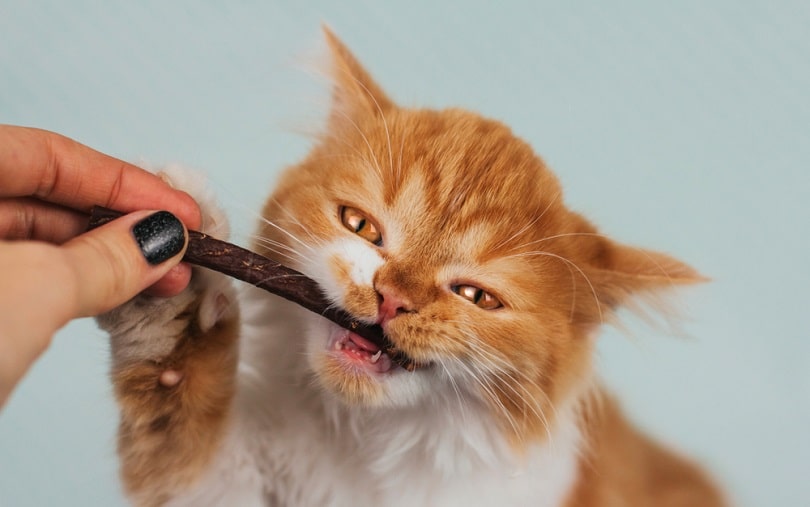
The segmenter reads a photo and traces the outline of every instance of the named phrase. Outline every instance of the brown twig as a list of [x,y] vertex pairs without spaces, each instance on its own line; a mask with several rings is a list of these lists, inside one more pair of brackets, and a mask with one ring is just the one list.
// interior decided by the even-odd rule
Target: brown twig
[[[326,299],[317,283],[301,273],[265,257],[233,244],[219,240],[202,233],[190,230],[188,246],[183,261],[216,271],[263,289],[284,298],[326,318],[372,342],[378,346],[397,364],[410,371],[416,368],[417,364],[396,348],[385,336],[380,325],[369,326],[351,317],[348,313],[335,307]],[[96,205],[91,212],[88,230],[93,229],[119,217],[122,213]]]

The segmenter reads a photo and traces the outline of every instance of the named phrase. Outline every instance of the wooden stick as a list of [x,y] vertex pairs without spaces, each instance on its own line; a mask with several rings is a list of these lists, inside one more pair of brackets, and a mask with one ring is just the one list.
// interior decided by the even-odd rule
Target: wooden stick
[[[284,298],[326,318],[372,342],[389,355],[392,361],[409,371],[413,371],[418,365],[395,347],[385,336],[380,325],[369,326],[351,317],[348,313],[335,307],[326,299],[317,283],[301,273],[265,257],[230,243],[216,239],[200,232],[189,230],[188,246],[183,261],[213,270],[263,289]],[[96,205],[91,211],[88,230],[98,227],[121,216],[122,213]]]

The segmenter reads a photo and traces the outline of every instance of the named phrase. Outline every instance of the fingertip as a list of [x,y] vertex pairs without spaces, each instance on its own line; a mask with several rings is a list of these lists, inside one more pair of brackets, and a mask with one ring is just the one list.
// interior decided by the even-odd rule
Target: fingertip
[[173,214],[167,211],[157,211],[136,222],[132,229],[132,233],[146,261],[153,266],[161,264],[170,259],[175,257],[186,249],[188,235],[184,223]]
[[[74,238],[64,245],[64,258],[78,280],[75,316],[97,315],[118,305],[156,283],[179,264],[185,251],[188,235],[181,221],[171,213],[163,211],[139,211],[127,215]],[[168,294],[181,290],[188,283],[182,270],[172,275],[160,290]]]
[[202,215],[200,206],[192,196],[186,192],[180,190],[176,190],[181,197],[180,198],[182,205],[181,209],[178,209],[178,218],[185,224],[188,229],[199,230],[202,223]]
[[159,179],[175,193],[176,199],[176,211],[179,219],[185,224],[187,228],[197,230],[201,227],[202,217],[200,206],[192,196],[187,192],[176,188],[171,179],[165,172],[161,171],[155,174]]
[[179,294],[187,287],[191,279],[192,274],[192,270],[191,266],[185,263],[180,263],[172,268],[157,282],[144,291],[147,295],[158,297],[171,297]]

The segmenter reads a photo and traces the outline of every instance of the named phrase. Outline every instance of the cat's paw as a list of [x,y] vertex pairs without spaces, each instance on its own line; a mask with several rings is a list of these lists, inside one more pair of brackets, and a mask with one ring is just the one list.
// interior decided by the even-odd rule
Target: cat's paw
[[[236,295],[230,279],[219,273],[195,267],[188,287],[179,294],[170,298],[155,297],[145,294],[138,295],[128,302],[98,317],[98,325],[110,334],[114,367],[145,361],[158,364],[167,363],[167,368],[159,379],[162,384],[168,386],[176,384],[181,378],[180,373],[172,369],[167,360],[182,340],[206,335],[217,325],[236,317]],[[188,192],[200,205],[202,216],[202,232],[223,239],[229,235],[229,225],[227,219],[201,174],[173,164],[162,169],[157,174],[173,187]]]
[[129,364],[142,361],[160,363],[169,357],[179,342],[185,338],[200,337],[210,332],[214,327],[236,317],[236,294],[231,282],[223,275],[206,270],[195,268],[192,279],[187,288],[178,295],[170,298],[155,297],[143,294],[96,318],[99,326],[110,334],[114,364]]
[[208,186],[207,179],[203,174],[178,164],[170,164],[154,172],[162,179],[173,188],[186,192],[199,204],[202,215],[202,223],[200,231],[218,239],[227,240],[230,233],[230,227],[226,215],[218,203],[212,189]]

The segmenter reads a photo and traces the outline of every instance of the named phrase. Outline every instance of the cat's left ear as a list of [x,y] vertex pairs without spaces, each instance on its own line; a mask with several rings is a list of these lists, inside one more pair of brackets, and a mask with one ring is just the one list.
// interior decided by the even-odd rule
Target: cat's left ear
[[393,103],[371,77],[342,41],[327,27],[323,25],[322,29],[332,57],[332,77],[334,81],[333,96],[333,102],[330,122],[351,120],[360,116],[384,116],[385,111],[395,106]]
[[590,275],[600,300],[601,304],[614,308],[625,303],[628,298],[653,294],[676,287],[709,281],[692,267],[666,254],[654,251],[629,246],[604,238],[599,252],[592,260],[591,265],[595,268]]

